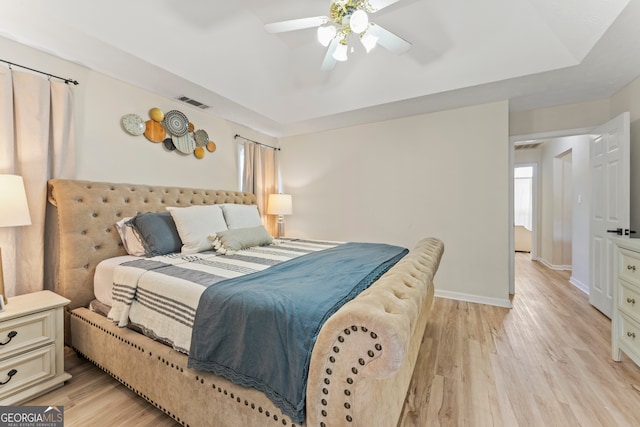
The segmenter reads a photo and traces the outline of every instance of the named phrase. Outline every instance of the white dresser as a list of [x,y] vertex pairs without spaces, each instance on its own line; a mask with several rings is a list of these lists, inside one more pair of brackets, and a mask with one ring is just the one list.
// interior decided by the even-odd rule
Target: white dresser
[[63,384],[72,377],[64,371],[63,309],[70,301],[50,291],[41,291],[10,298],[4,312],[0,312],[0,406],[19,404]]
[[620,362],[622,350],[637,364],[640,365],[640,239],[618,238],[612,238],[614,247],[612,272],[614,276],[613,315],[612,316],[612,359]]

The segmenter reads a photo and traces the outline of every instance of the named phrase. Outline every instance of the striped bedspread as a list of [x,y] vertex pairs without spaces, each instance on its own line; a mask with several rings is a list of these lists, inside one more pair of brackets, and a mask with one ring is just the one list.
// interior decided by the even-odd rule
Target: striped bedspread
[[189,353],[193,323],[200,298],[206,287],[221,281],[264,270],[273,265],[313,252],[338,246],[339,242],[333,242],[291,239],[283,239],[272,245],[242,250],[231,256],[217,254],[213,251],[187,255],[178,253],[125,262],[114,268],[113,305],[107,317],[122,327],[132,325],[142,330],[146,335],[163,342],[184,353]]

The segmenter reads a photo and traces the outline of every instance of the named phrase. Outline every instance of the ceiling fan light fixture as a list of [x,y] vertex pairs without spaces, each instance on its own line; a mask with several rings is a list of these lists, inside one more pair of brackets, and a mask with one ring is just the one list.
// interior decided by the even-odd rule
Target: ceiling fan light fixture
[[348,49],[347,45],[339,42],[332,56],[335,60],[343,62],[347,60],[348,59],[347,55]]
[[361,35],[360,40],[366,51],[368,53],[377,46],[378,38],[378,37],[371,34],[365,32],[365,33]]
[[367,54],[378,45],[393,53],[400,55],[404,53],[411,47],[411,43],[371,21],[369,15],[377,12],[401,0],[330,0],[329,16],[316,16],[289,20],[265,24],[264,29],[270,33],[280,33],[309,28],[316,28],[318,41],[326,48],[321,70],[332,70],[338,61],[347,61],[349,54],[349,48],[353,54],[357,48],[350,44],[358,37]]
[[327,47],[330,43],[332,39],[336,36],[337,32],[335,26],[331,25],[323,26],[318,27],[317,34],[318,40],[323,46]]
[[359,34],[367,30],[369,23],[368,15],[363,9],[359,9],[352,13],[349,21],[349,25],[353,33]]

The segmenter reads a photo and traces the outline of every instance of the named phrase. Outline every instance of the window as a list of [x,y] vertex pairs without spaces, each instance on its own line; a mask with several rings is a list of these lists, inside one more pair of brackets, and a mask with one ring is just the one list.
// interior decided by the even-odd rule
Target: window
[[514,170],[514,224],[517,226],[523,226],[528,230],[532,230],[532,216],[533,218],[532,205],[533,175],[533,166],[526,166],[524,167],[516,167]]

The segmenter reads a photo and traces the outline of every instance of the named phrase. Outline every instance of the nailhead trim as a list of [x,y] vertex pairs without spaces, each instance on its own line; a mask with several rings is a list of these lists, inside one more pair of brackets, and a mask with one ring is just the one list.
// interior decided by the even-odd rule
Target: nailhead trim
[[[342,334],[337,337],[335,345],[332,348],[332,352],[327,361],[325,371],[326,376],[322,379],[325,386],[332,384],[330,378],[333,373],[331,365],[337,363],[337,358],[341,356],[340,351],[340,344],[344,344],[349,336],[356,333],[365,333],[369,332],[367,328],[363,326],[359,327],[353,324],[351,327],[344,329]],[[382,346],[379,342],[375,342],[372,349],[366,349],[366,356],[357,357],[357,366],[365,367],[370,361],[379,356],[382,351]],[[350,411],[352,407],[351,399],[352,394],[350,386],[354,384],[354,377],[349,377],[345,380],[349,386],[343,390],[343,394],[345,401],[343,405],[346,410]],[[320,402],[323,407],[328,406],[328,401],[326,397],[330,394],[330,389],[323,386],[322,393],[323,397]],[[344,419],[349,423],[353,423],[353,416],[349,411]],[[370,332],[369,335],[372,340],[377,341],[379,336],[374,332]],[[324,408],[320,410],[320,415],[325,418],[328,416],[328,411]],[[353,375],[358,375],[359,371],[355,365],[350,368]],[[319,427],[327,427],[325,422],[321,421]]]
[[[160,410],[185,427],[190,427],[190,425],[186,423],[166,408],[165,408],[143,393],[106,368],[89,357],[78,349],[72,346],[73,350],[78,354],[105,372],[132,391],[137,394],[155,407]],[[79,319],[93,327],[122,342],[146,354],[146,351],[142,347],[127,340],[107,330],[103,327],[80,316],[75,313],[71,312],[71,315]],[[149,352],[149,356],[153,355]]]
[[[89,361],[134,392],[179,423],[186,427],[191,427],[170,411],[163,407],[116,375],[84,354],[73,346],[74,351]],[[71,311],[70,314],[95,328],[120,341],[127,344],[143,353],[147,353],[144,348],[106,329],[102,326],[86,319]],[[236,402],[246,407],[250,407],[252,410],[256,410],[256,404],[240,397],[212,383],[211,389],[230,398]],[[257,409],[259,413],[263,413],[266,417],[277,423],[278,421],[284,426],[288,426],[290,421],[282,415],[274,414],[258,405]],[[160,356],[157,356],[157,361],[177,370],[184,373],[184,368],[179,366]],[[194,380],[204,385],[206,381],[198,375],[195,375]],[[291,423],[291,427],[297,427],[296,423]],[[151,352],[148,352],[149,357],[153,356]]]

